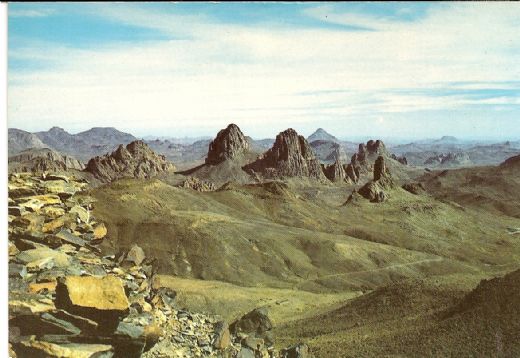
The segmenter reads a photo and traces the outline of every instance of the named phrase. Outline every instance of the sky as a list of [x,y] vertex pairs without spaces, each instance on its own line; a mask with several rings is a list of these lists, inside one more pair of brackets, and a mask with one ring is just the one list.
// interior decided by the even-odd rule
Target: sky
[[520,139],[520,3],[446,3],[367,3],[142,3],[8,3],[8,126],[31,131],[46,130],[55,125],[74,133],[96,126],[110,126],[140,136],[150,135],[180,137],[213,135],[229,123],[237,123],[246,134],[255,138],[272,137],[289,126],[306,135],[321,127],[343,139],[365,136],[387,138],[430,138],[451,135],[463,138]]

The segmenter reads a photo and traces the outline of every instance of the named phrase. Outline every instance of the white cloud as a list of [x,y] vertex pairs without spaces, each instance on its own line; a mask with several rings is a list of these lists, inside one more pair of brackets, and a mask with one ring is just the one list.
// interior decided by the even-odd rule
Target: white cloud
[[55,11],[51,9],[18,9],[16,10],[8,10],[8,16],[11,17],[46,17],[51,15],[55,13]]
[[[10,55],[26,58],[42,58],[55,64],[51,69],[31,73],[14,71],[10,73],[9,100],[9,121],[11,126],[44,128],[59,123],[77,130],[96,125],[111,125],[143,132],[183,127],[191,130],[198,127],[207,134],[231,121],[248,126],[257,125],[262,135],[271,135],[295,123],[313,123],[319,118],[342,120],[347,117],[368,116],[383,118],[383,113],[403,113],[420,110],[435,110],[457,108],[475,103],[463,98],[389,94],[388,90],[446,86],[452,82],[493,83],[520,79],[520,49],[517,39],[520,27],[516,21],[520,16],[520,8],[503,4],[458,4],[432,11],[422,20],[410,23],[393,23],[376,18],[337,14],[328,20],[378,28],[384,31],[354,32],[326,29],[305,29],[267,28],[213,23],[201,16],[184,16],[144,11],[139,7],[120,4],[105,6],[97,4],[96,13],[110,20],[151,28],[181,39],[82,49],[52,46],[52,52],[46,49],[48,44],[22,49]],[[328,91],[345,89],[350,91],[302,96],[302,92]],[[311,15],[324,10],[320,5]]]

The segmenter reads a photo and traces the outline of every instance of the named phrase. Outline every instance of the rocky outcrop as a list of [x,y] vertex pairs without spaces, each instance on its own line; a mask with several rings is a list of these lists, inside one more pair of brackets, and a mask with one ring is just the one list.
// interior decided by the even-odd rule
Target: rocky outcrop
[[299,135],[294,129],[288,129],[277,135],[275,142],[270,149],[254,162],[244,167],[247,172],[259,173],[263,176],[267,178],[296,177],[304,177],[316,179],[326,179],[319,162],[307,141],[304,137]]
[[81,162],[74,158],[66,155],[62,155],[56,151],[46,148],[40,149],[28,149],[23,151],[16,155],[9,157],[8,161],[9,165],[9,172],[42,172],[65,171],[70,169],[83,170],[84,166]]
[[376,181],[382,179],[383,177],[387,177],[389,176],[389,172],[387,167],[385,161],[384,157],[380,156],[376,159],[374,166],[374,173],[373,171],[374,181]]
[[408,163],[407,158],[404,156],[398,156],[394,154],[392,154],[391,157],[393,159],[404,165],[407,165]]
[[424,165],[433,166],[445,166],[443,167],[466,165],[470,165],[471,163],[470,159],[468,154],[463,152],[448,152],[450,153],[440,154],[430,157],[424,161]]
[[194,177],[189,177],[182,182],[180,186],[184,188],[186,188],[201,192],[214,191],[217,189],[215,184],[211,182],[202,180]]
[[171,162],[167,161],[165,157],[154,152],[142,141],[133,141],[125,147],[121,144],[113,153],[98,157],[92,158],[87,165],[85,171],[92,173],[95,177],[105,182],[109,182],[117,179],[126,177],[133,178],[149,178],[165,172],[172,172],[176,169]]
[[386,165],[384,156],[379,156],[376,160],[374,165],[373,176],[373,180],[368,182],[361,188],[357,192],[358,194],[372,202],[376,202],[377,203],[385,201],[388,197],[387,190],[394,188],[394,183],[389,171]]
[[402,185],[402,188],[407,191],[415,195],[419,195],[425,192],[425,188],[423,184],[419,182],[409,182],[411,183],[406,183]]
[[359,144],[358,152],[353,155],[351,159],[351,164],[355,167],[368,168],[371,161],[375,160],[379,156],[388,156],[388,153],[384,144],[381,140],[370,140],[365,144]]
[[234,124],[230,124],[228,127],[218,132],[216,138],[210,143],[208,153],[205,162],[207,164],[213,165],[218,164],[226,160],[234,158],[242,155],[248,151],[250,146],[249,143],[238,126]]
[[359,180],[360,173],[358,168],[357,168],[351,163],[347,164],[349,165],[344,165],[344,169],[347,177],[352,183],[357,183]]
[[325,175],[330,181],[335,182],[344,182],[348,177],[344,167],[339,161],[340,160],[336,160],[333,164],[327,166],[323,166],[323,171]]

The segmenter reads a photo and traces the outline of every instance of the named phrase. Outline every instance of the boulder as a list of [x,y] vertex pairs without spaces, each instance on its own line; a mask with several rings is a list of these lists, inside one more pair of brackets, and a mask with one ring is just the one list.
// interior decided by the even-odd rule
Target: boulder
[[99,224],[94,227],[93,234],[95,239],[103,239],[107,234],[107,229],[105,225],[106,224],[100,223],[102,224]]
[[220,321],[215,324],[214,330],[215,332],[215,336],[213,342],[213,347],[217,349],[224,349],[228,347],[231,343],[231,338],[228,324],[224,321]]
[[55,303],[57,308],[63,309],[73,314],[80,315],[100,323],[100,328],[109,331],[113,331],[118,325],[118,319],[122,316],[128,313],[129,303],[121,280],[114,276],[97,277],[87,276],[69,276],[58,279]]
[[134,244],[127,253],[122,256],[122,260],[120,261],[123,265],[125,263],[129,264],[128,263],[135,266],[140,266],[144,260],[145,260],[146,256],[142,248],[138,245]]
[[282,349],[280,353],[280,358],[312,358],[313,356],[307,344],[303,343],[300,343],[296,345],[285,349]]
[[249,335],[253,335],[257,337],[264,337],[265,334],[273,328],[272,322],[268,316],[268,312],[266,308],[258,308],[253,310],[234,322],[230,326],[230,332],[234,335],[242,334]]

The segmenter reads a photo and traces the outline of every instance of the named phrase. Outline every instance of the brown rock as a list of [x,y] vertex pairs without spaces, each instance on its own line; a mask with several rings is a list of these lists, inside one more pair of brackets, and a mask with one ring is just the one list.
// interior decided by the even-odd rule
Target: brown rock
[[344,182],[347,177],[347,175],[344,168],[341,164],[338,159],[332,164],[324,167],[323,171],[325,175],[330,181],[335,182]]
[[326,178],[322,170],[321,166],[312,149],[305,138],[301,136],[293,129],[289,129],[278,134],[272,147],[261,157],[254,162],[245,166],[243,169],[249,172],[261,173],[264,177],[270,178],[283,177],[305,177],[323,180]]
[[165,172],[173,172],[175,169],[174,165],[168,161],[163,155],[159,155],[154,152],[143,142],[138,140],[131,143],[126,146],[120,145],[113,153],[102,156],[93,158],[89,161],[85,170],[91,173],[97,178],[105,182],[109,182],[119,178],[127,177],[136,178],[149,178]]
[[384,177],[389,176],[389,172],[386,166],[384,157],[383,156],[379,156],[376,160],[374,166],[374,171],[373,176],[374,174],[374,180],[376,181]]
[[215,191],[216,187],[214,183],[198,179],[198,178],[193,177],[189,177],[182,182],[181,187],[186,188],[192,189],[200,192]]
[[124,261],[129,262],[136,266],[139,266],[143,262],[146,257],[146,256],[142,248],[137,245],[133,245],[126,255],[125,256]]
[[249,144],[238,126],[231,124],[227,127],[219,132],[216,137],[210,144],[206,160],[205,159],[206,164],[217,164],[226,160],[234,158],[246,153],[249,149]]
[[61,344],[57,344],[48,342],[33,340],[27,340],[20,343],[25,349],[24,350],[28,356],[38,356],[62,358],[84,358],[105,357],[111,357],[113,354],[113,349],[111,345],[95,344],[81,344],[77,343]]
[[228,347],[231,343],[231,338],[228,324],[224,321],[220,321],[216,323],[215,328],[215,332],[216,336],[213,342],[213,344],[214,348],[219,349],[224,349]]
[[99,223],[94,229],[93,234],[96,239],[100,239],[104,238],[107,234],[107,230],[106,226],[102,223]]
[[65,294],[72,306],[91,308],[101,311],[120,311],[123,313],[127,310],[129,305],[128,300],[124,292],[121,280],[114,276],[108,276],[101,278],[85,276],[69,276],[58,282],[59,295]]
[[56,280],[52,280],[48,282],[34,283],[30,283],[29,286],[29,291],[32,293],[38,293],[44,290],[45,290],[49,292],[55,292],[57,282]]

